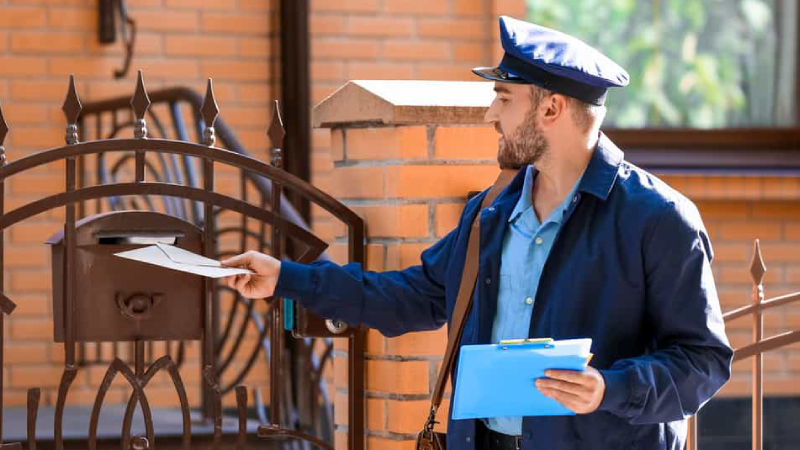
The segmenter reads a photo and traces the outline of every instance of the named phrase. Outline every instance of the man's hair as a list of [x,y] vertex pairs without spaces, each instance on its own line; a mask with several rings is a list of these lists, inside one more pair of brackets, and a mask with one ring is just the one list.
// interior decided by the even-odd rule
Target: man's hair
[[[589,133],[596,133],[599,129],[602,123],[606,113],[606,107],[594,105],[587,103],[569,96],[565,96],[568,103],[572,118],[575,124],[583,131]],[[530,85],[531,95],[531,103],[533,107],[537,107],[546,96],[554,94],[554,92],[548,90],[534,85]]]

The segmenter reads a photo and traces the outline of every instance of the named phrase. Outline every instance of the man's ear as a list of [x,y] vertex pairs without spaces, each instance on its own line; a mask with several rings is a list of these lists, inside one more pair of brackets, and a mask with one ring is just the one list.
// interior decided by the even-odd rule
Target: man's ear
[[566,113],[568,107],[567,100],[563,95],[557,94],[553,94],[544,98],[541,106],[543,110],[541,124],[545,126],[555,122]]

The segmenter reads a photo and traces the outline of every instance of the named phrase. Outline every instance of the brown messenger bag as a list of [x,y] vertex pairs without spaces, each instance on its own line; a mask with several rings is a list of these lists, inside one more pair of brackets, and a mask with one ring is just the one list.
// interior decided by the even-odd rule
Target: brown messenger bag
[[446,450],[446,434],[433,431],[436,422],[435,418],[442,399],[446,383],[450,373],[463,330],[465,321],[471,307],[478,271],[480,242],[480,218],[482,210],[492,204],[501,191],[511,182],[518,171],[511,169],[506,169],[501,172],[494,184],[482,201],[479,212],[470,229],[464,267],[451,321],[446,350],[438,376],[436,385],[432,395],[430,412],[423,429],[418,435],[416,443],[416,450]]

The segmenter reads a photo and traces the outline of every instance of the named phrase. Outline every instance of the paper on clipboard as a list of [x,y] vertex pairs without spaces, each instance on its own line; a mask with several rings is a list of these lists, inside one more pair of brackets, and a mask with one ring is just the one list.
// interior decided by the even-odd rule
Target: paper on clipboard
[[210,278],[219,278],[233,275],[248,274],[254,274],[250,270],[237,268],[223,267],[220,262],[168,244],[158,243],[154,245],[117,253],[113,255],[120,257],[184,272],[190,273]]
[[591,338],[556,341],[548,340],[534,340],[492,345],[464,345],[460,350],[452,409],[452,419],[530,416],[574,415],[574,413],[553,399],[542,394],[535,388],[535,380],[544,377],[546,370],[554,369],[582,371],[590,358]]

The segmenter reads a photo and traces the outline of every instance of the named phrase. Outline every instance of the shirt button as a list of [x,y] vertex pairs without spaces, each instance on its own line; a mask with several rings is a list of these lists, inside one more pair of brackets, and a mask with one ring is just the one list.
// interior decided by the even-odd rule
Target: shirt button
[[471,437],[466,437],[466,442],[471,442]]
[[489,207],[488,210],[489,212],[493,212],[495,209],[495,207]]
[[532,305],[533,301],[534,300],[530,297],[528,297],[525,299],[525,303],[528,305]]
[[575,203],[577,202],[579,198],[578,195],[575,195],[572,200],[574,204]]
[[490,278],[486,278],[485,281],[485,282],[487,285],[491,284],[491,280]]
[[538,246],[539,245],[543,244],[543,239],[540,237],[536,237],[535,242]]

